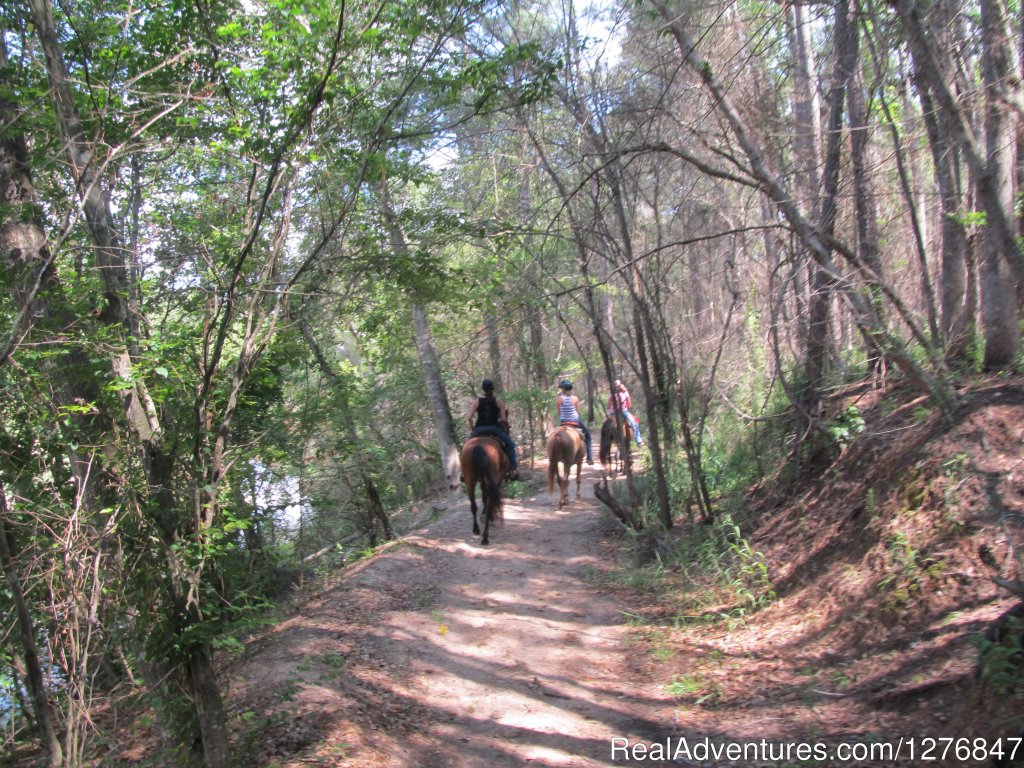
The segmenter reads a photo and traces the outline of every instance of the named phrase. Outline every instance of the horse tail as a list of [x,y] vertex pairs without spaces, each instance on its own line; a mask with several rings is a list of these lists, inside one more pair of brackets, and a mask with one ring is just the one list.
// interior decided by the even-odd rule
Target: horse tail
[[503,509],[501,491],[496,473],[497,469],[495,467],[494,471],[488,471],[484,481],[484,487],[491,502],[488,508],[489,519],[499,525],[503,523]]
[[491,458],[484,446],[476,445],[473,451],[473,464],[477,468],[482,488],[485,509],[489,520],[499,523],[503,518],[502,502],[498,474],[500,467],[492,466]]
[[550,496],[553,492],[554,484],[558,469],[558,459],[557,450],[553,448],[549,451],[549,464],[547,478],[547,491]]
[[471,454],[471,464],[474,470],[474,474],[476,474],[482,485],[485,484],[490,467],[490,460],[486,450],[481,444],[475,444]]

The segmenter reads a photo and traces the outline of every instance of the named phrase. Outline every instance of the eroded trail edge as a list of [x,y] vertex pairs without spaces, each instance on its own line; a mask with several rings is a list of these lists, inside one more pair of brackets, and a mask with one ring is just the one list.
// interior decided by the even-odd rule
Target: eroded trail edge
[[661,740],[672,732],[672,702],[640,675],[622,601],[601,589],[596,575],[606,568],[600,540],[608,525],[592,496],[594,474],[586,473],[583,497],[559,512],[545,492],[505,502],[505,525],[491,531],[491,544],[484,548],[472,534],[467,501],[454,507],[439,520],[348,571],[340,584],[303,605],[300,613],[264,635],[235,677],[233,697],[251,718],[261,717],[267,726],[251,745],[253,752],[284,765],[401,766],[611,765],[611,739]]

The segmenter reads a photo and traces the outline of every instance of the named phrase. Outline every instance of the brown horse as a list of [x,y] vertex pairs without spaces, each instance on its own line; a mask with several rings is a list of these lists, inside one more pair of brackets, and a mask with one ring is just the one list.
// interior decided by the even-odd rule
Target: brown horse
[[501,487],[508,470],[508,458],[498,439],[487,435],[470,438],[464,445],[460,457],[462,473],[470,503],[473,520],[473,534],[481,534],[477,519],[477,507],[475,490],[478,482],[481,486],[483,529],[481,544],[485,545],[489,544],[489,526],[492,520],[499,526],[503,519]]
[[611,453],[613,445],[615,449],[615,471],[622,471],[624,457],[629,455],[633,431],[623,415],[619,417],[620,425],[619,434],[616,436],[615,416],[609,416],[604,422],[601,429],[601,433],[599,453],[599,459],[604,471],[608,472],[612,467]]
[[[553,493],[554,480],[557,475],[560,488],[559,511],[568,501],[569,480],[572,464],[576,465],[576,499],[580,498],[581,471],[583,460],[586,454],[584,438],[578,429],[563,425],[550,434],[547,440],[547,453],[549,462],[548,473],[548,495]],[[564,467],[564,471],[559,473],[560,462]]]

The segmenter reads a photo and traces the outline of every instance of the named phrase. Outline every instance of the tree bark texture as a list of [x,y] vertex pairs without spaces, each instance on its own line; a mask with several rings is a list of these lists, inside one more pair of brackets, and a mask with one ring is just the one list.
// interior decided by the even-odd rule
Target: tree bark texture
[[[805,6],[798,1],[786,5],[787,29],[793,73],[793,112],[794,180],[792,187],[796,190],[802,208],[811,218],[821,217],[822,139],[819,102],[815,80],[815,65],[810,38],[811,30]],[[824,271],[812,259],[809,266],[806,324],[803,330],[804,366],[804,413],[815,413],[827,361],[832,347],[829,322],[832,282]]]
[[595,497],[602,501],[625,526],[635,531],[643,530],[643,526],[632,513],[629,509],[623,507],[611,493],[606,486],[596,482],[594,487]]
[[966,354],[974,306],[968,290],[968,272],[974,258],[970,255],[970,245],[964,225],[965,204],[962,189],[960,166],[960,148],[950,137],[943,120],[936,113],[930,91],[925,83],[919,83],[917,87],[929,141],[941,203],[941,264],[940,331],[946,357],[951,360],[960,359]]
[[[863,66],[858,64],[847,89],[847,95],[850,125],[851,163],[853,171],[855,216],[856,220],[857,242],[863,261],[880,279],[884,279],[883,268],[880,253],[877,214],[873,179],[868,169],[871,164],[869,156],[869,121],[865,102]],[[872,370],[878,370],[883,364],[882,351],[868,339],[870,364]],[[878,318],[885,323],[884,307],[880,296],[874,296],[873,301]],[[850,34],[856,35],[860,31],[854,18]]]
[[[982,68],[986,95],[986,110],[987,183],[1003,215],[1009,220],[1013,217],[1016,140],[1017,135],[1015,114],[1006,107],[1002,96],[1013,70],[1012,46],[1006,21],[1006,8],[1002,0],[981,0],[983,36]],[[986,370],[1001,370],[1013,364],[1020,346],[1016,293],[1007,266],[1008,255],[1004,243],[991,227],[986,227],[981,272],[982,316],[985,341],[984,366]]]
[[488,376],[494,383],[496,390],[501,393],[504,389],[501,368],[501,348],[497,314],[497,310],[490,310],[486,313],[485,321],[490,369]]
[[191,692],[202,739],[204,764],[209,768],[232,767],[226,718],[219,687],[216,680],[209,643],[203,642],[189,650],[187,665]]
[[[655,346],[650,322],[649,307],[639,269],[635,263],[631,228],[624,200],[623,175],[618,159],[614,158],[608,164],[606,173],[612,199],[617,237],[626,266],[626,274],[633,311],[633,329],[647,419],[648,442],[655,478],[659,520],[666,531],[673,526],[668,490],[667,469],[662,440],[663,425],[668,416],[664,407],[662,393],[666,392],[662,373],[664,366]],[[584,126],[596,149],[606,149],[597,132],[588,123]],[[595,332],[600,333],[600,318],[595,318]],[[632,484],[631,465],[627,462],[627,475]]]
[[[924,181],[925,175],[922,171],[918,141],[901,142],[900,131],[893,123],[892,128],[898,170],[914,238],[915,254],[920,266],[920,280],[931,338],[937,341],[940,337],[935,296],[928,260],[930,250],[928,205],[927,200],[930,193]],[[910,76],[904,57],[900,56],[898,74],[902,99],[903,133],[910,135],[916,134],[916,119],[910,95],[909,82]]]
[[11,516],[7,501],[6,488],[0,482],[0,563],[12,601],[25,665],[25,681],[28,688],[42,744],[48,755],[48,765],[52,768],[60,768],[64,763],[64,756],[53,706],[46,687],[43,672],[43,665],[35,639],[36,629],[17,570],[13,550],[6,525]]

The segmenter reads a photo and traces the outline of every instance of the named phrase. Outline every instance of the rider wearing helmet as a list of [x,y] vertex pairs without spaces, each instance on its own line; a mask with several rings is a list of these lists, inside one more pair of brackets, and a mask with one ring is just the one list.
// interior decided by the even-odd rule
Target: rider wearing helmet
[[503,444],[510,460],[509,479],[518,479],[516,445],[510,435],[507,409],[502,400],[495,397],[493,380],[485,379],[481,385],[484,395],[474,400],[469,409],[467,420],[472,436],[489,435],[498,438]]
[[590,433],[584,424],[578,410],[579,398],[572,393],[573,385],[570,380],[566,379],[560,382],[560,391],[556,398],[560,425],[568,424],[579,428],[583,433],[585,441],[588,465],[593,465],[592,452],[592,441]]

